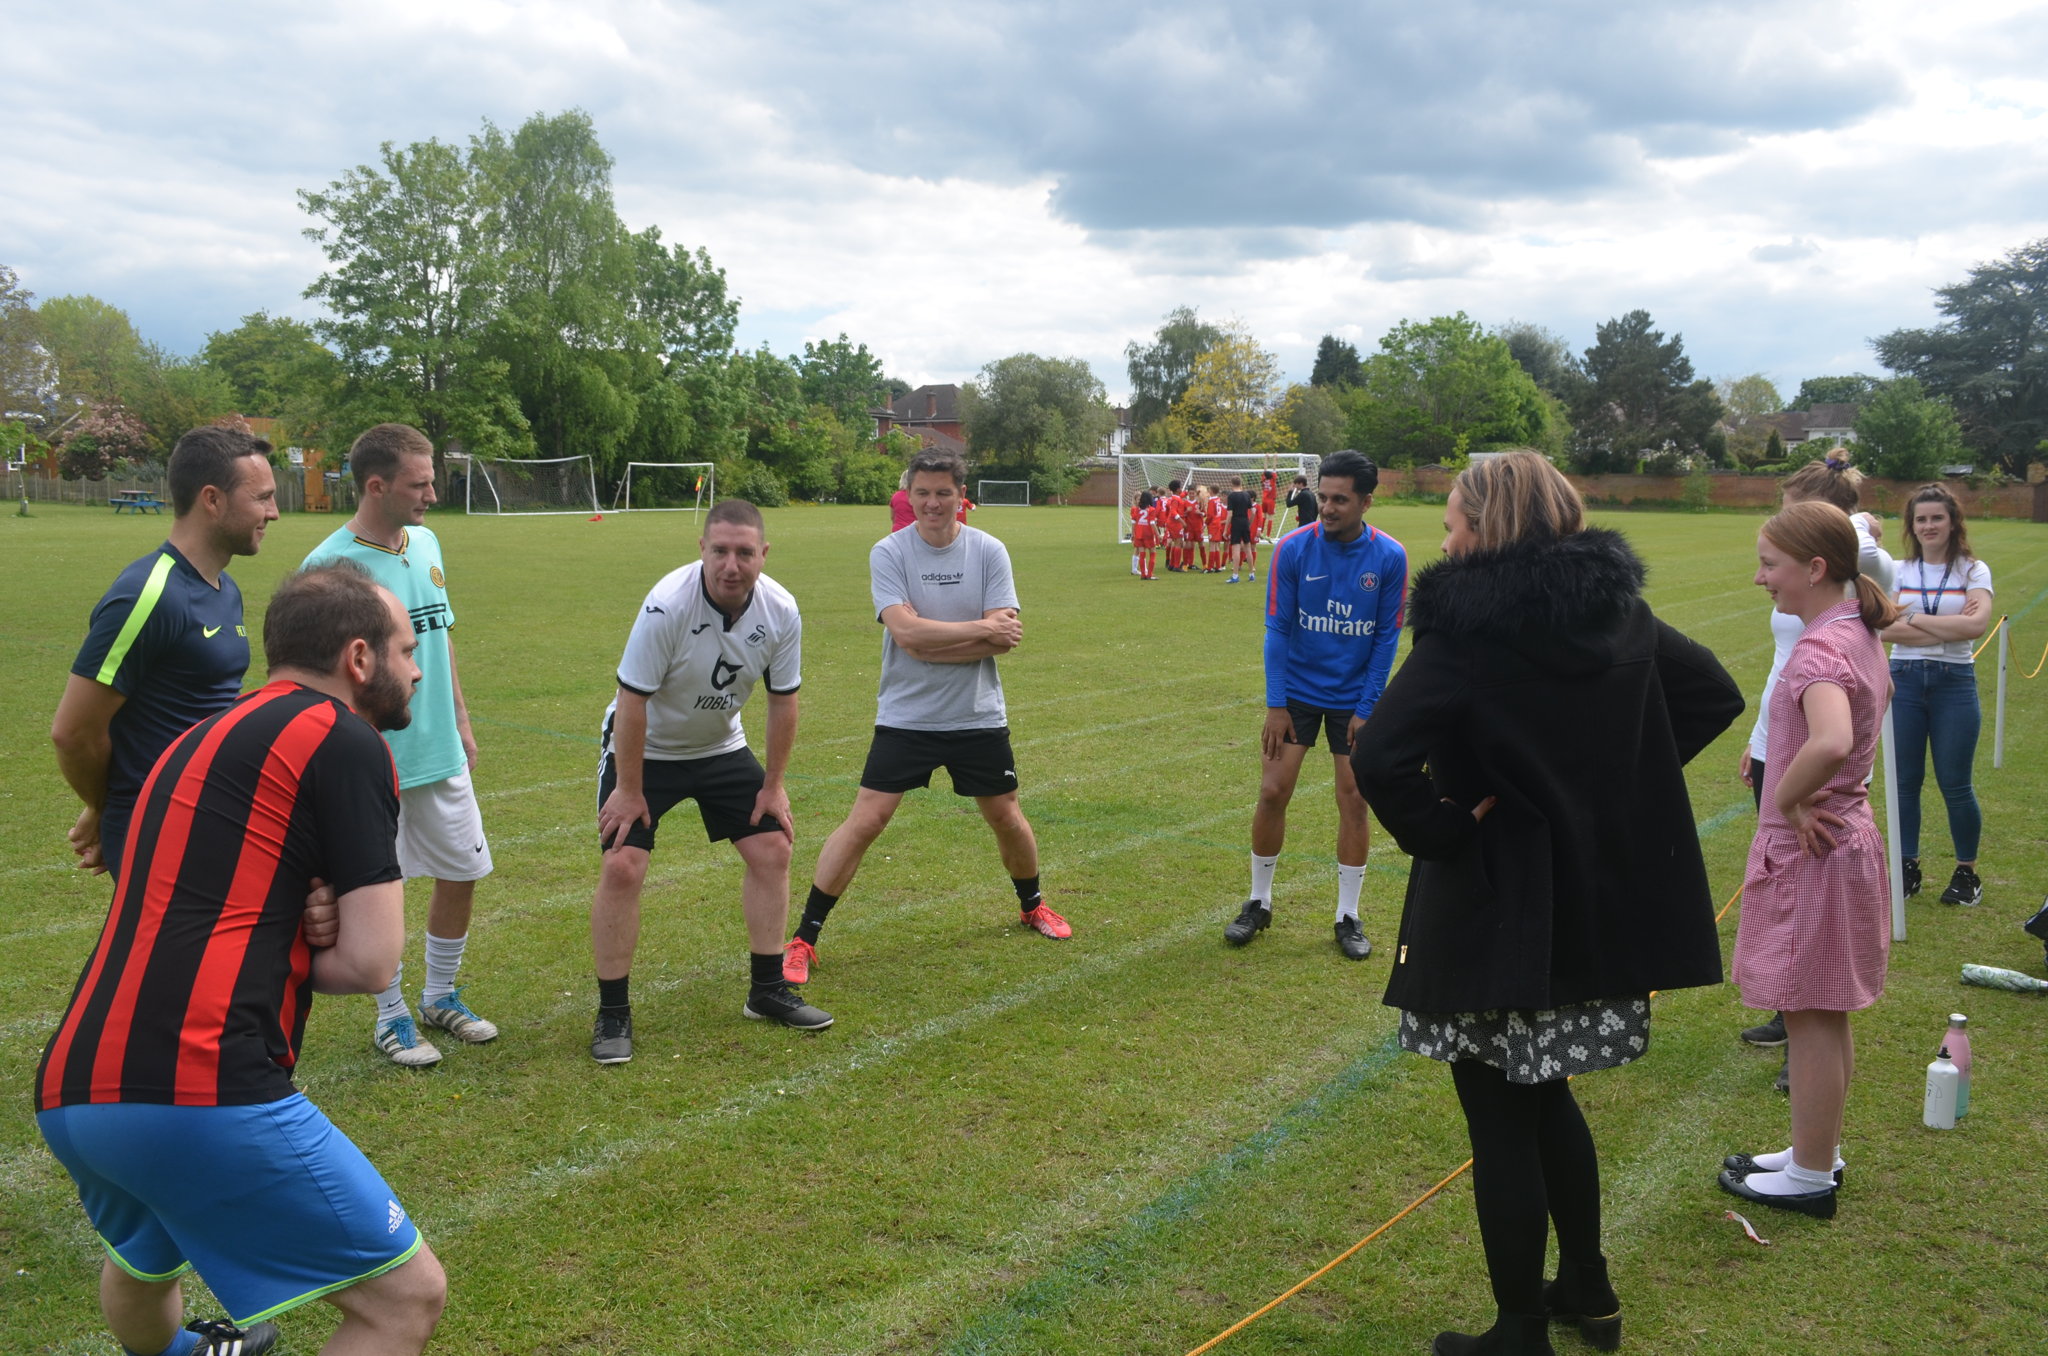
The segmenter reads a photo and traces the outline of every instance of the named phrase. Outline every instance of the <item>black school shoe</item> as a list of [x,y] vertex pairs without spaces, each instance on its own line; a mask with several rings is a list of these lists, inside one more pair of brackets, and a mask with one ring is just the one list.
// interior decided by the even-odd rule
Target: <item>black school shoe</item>
[[1724,1168],[1717,1181],[1722,1190],[1745,1201],[1820,1219],[1833,1219],[1836,1213],[1838,1188],[1832,1185],[1822,1190],[1790,1194],[1770,1194],[1759,1192],[1747,1185],[1746,1176]]

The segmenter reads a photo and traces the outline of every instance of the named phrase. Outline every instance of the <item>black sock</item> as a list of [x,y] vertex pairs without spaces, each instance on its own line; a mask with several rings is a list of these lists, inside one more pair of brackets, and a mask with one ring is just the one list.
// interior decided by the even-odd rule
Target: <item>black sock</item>
[[821,929],[830,911],[838,900],[838,896],[826,894],[814,884],[810,888],[803,914],[795,935],[810,945],[815,946]]
[[781,951],[769,954],[750,953],[752,986],[755,991],[777,988],[784,983]]
[[598,981],[600,993],[600,1011],[621,1015],[629,1013],[630,1007],[628,994],[629,976],[622,976],[616,979],[607,980],[600,977]]
[[1041,901],[1040,883],[1037,874],[1027,878],[1013,878],[1013,884],[1020,902],[1020,911],[1028,913]]

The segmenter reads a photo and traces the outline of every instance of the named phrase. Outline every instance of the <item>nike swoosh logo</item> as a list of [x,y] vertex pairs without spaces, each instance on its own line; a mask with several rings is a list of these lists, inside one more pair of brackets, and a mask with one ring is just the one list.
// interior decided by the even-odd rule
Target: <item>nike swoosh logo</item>
[[212,637],[223,628],[219,625],[203,628],[203,635],[208,638]]
[[1315,582],[1330,577],[1326,574],[1324,575],[1305,575],[1303,579],[1307,582]]

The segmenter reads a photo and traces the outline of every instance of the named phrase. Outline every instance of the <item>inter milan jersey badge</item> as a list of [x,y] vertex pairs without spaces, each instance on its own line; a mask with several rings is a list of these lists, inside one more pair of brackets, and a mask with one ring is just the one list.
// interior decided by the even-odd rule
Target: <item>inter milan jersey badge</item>
[[430,566],[430,579],[436,587],[445,588],[445,579],[442,571],[438,565]]

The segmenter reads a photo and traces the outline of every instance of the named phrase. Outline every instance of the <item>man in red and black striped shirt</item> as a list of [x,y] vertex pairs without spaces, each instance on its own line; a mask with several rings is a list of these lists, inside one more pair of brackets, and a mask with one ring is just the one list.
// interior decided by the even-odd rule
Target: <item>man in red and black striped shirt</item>
[[[421,1351],[445,1299],[445,1276],[402,1207],[359,1150],[293,1087],[292,1074],[313,993],[375,993],[391,980],[403,940],[402,884],[394,845],[398,804],[395,768],[379,730],[403,728],[419,671],[411,659],[416,637],[402,605],[355,566],[337,563],[291,575],[274,594],[263,630],[271,682],[185,733],[157,760],[136,801],[127,860],[103,933],[37,1073],[38,1128],[73,1178],[108,1255],[101,1300],[110,1328],[128,1351],[151,1356],[268,1348],[277,1330],[265,1320],[316,1297],[343,1311],[335,1343],[376,1339],[378,1351]],[[246,1333],[223,1336],[221,1324],[181,1330],[180,1275],[195,1267]],[[332,937],[306,916],[309,890],[324,879],[339,897]]]

